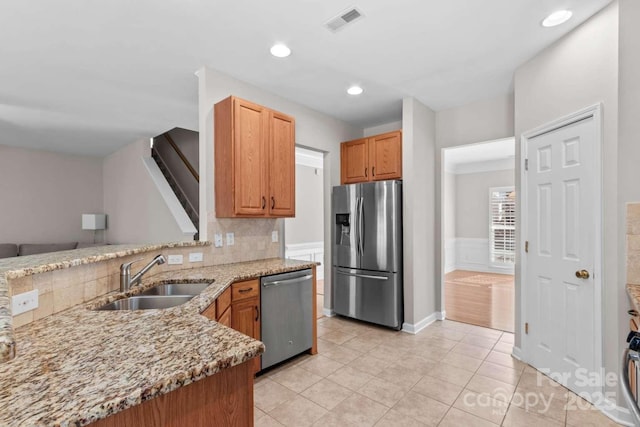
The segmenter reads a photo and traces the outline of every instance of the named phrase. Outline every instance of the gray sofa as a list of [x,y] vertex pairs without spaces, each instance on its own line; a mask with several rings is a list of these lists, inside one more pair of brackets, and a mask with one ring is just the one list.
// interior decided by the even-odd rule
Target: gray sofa
[[75,249],[79,247],[79,242],[71,242],[69,243],[39,244],[24,244],[4,243],[0,243],[0,258],[7,258],[19,256],[23,256],[69,250]]

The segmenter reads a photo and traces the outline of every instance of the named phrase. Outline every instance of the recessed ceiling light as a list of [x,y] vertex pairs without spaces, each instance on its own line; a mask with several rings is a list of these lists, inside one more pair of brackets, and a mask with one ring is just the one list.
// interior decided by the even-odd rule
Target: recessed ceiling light
[[276,44],[271,47],[270,51],[272,55],[281,58],[288,57],[291,53],[291,49],[286,46],[287,45],[281,44]]
[[572,12],[568,10],[560,10],[551,14],[545,18],[542,22],[542,26],[547,27],[552,27],[560,25],[569,20],[572,16]]
[[348,88],[347,93],[351,95],[359,95],[363,93],[363,89],[359,86],[355,85]]

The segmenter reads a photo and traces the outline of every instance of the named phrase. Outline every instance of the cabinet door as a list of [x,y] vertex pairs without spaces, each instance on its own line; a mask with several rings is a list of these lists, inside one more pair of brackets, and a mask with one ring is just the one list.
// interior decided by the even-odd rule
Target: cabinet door
[[269,197],[268,204],[270,216],[289,217],[295,217],[295,122],[293,118],[277,112],[271,111],[269,117],[270,132],[269,147]]
[[368,164],[369,162],[368,158],[369,154],[367,147],[367,138],[341,143],[341,180],[342,184],[347,184],[361,182],[365,182],[369,180],[370,173]]
[[261,106],[238,99],[234,99],[234,146],[233,150],[234,180],[234,208],[235,214],[256,216],[267,215],[267,154],[266,145],[268,129],[268,110]]
[[260,339],[260,310],[259,312],[260,302],[258,298],[252,298],[233,303],[231,308],[232,328],[244,334],[256,339]]
[[369,164],[371,168],[370,175],[370,180],[381,180],[398,179],[402,178],[402,139],[400,131],[395,131],[369,138],[368,142],[369,146]]
[[[242,333],[258,340],[260,339],[260,298],[251,298],[232,303],[231,309],[231,327],[236,330]],[[254,360],[254,372],[258,372],[260,369],[260,357],[256,357]]]

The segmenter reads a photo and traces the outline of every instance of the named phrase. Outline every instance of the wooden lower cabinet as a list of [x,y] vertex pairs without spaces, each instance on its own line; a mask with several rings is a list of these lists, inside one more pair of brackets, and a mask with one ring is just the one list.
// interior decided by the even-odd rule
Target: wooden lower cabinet
[[[231,327],[236,330],[260,341],[261,337],[260,284],[259,278],[251,280],[238,282],[232,284],[231,322]],[[254,358],[254,365],[255,373],[259,372],[261,367],[260,358]]]
[[254,405],[253,400],[254,364],[253,359],[239,365],[223,370],[216,374],[140,404],[132,407],[90,425],[96,427],[207,427],[213,426],[222,427],[238,427],[253,426],[253,416]]

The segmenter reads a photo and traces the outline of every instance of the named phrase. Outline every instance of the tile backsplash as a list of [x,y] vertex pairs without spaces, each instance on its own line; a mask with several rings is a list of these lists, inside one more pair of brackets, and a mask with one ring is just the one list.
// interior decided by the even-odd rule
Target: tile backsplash
[[[208,219],[208,240],[213,244],[209,247],[212,252],[213,264],[216,265],[278,257],[280,253],[281,241],[282,237],[280,234],[278,242],[272,242],[272,231],[280,231],[280,223],[283,219],[245,219],[215,218],[215,212],[210,212]],[[215,248],[213,243],[216,232],[222,234],[223,240],[223,247]],[[227,246],[226,236],[228,232],[233,232],[235,242],[233,246]]]
[[[147,274],[149,277],[155,274],[167,271],[201,267],[213,264],[213,255],[209,246],[200,247],[170,248],[103,261],[40,273],[14,279],[7,279],[10,296],[37,289],[39,294],[38,308],[18,315],[13,316],[13,327],[16,328],[88,301],[105,294],[119,289],[119,272],[121,263],[139,260],[132,268],[133,273],[137,271],[149,262],[157,255],[161,253],[167,257],[171,255],[183,255],[183,265],[171,265],[167,263],[153,267]],[[193,252],[202,252],[204,256],[203,262],[189,263],[189,254]]]

